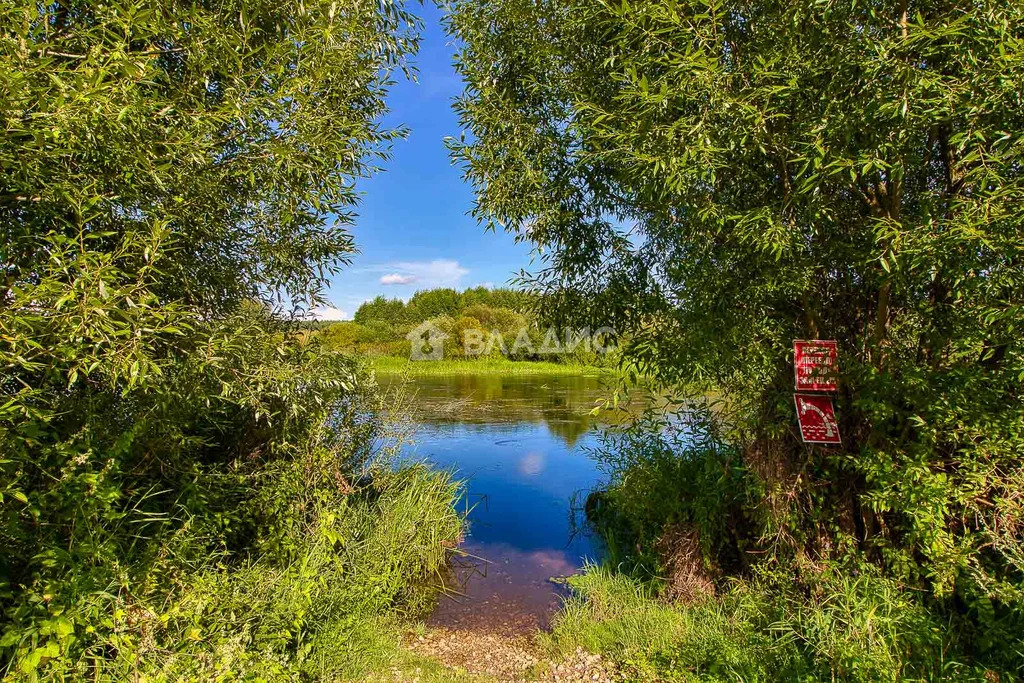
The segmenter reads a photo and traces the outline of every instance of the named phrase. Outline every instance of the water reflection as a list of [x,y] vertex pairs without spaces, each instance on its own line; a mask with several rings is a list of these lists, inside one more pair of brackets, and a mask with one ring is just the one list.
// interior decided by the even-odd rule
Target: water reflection
[[[608,396],[611,380],[595,377],[569,376],[463,376],[418,377],[411,383],[416,392],[416,417],[421,423],[429,425],[455,424],[480,427],[489,432],[494,425],[542,424],[570,448],[598,422],[608,420],[609,415],[596,418],[589,413]],[[398,381],[395,377],[384,377],[384,381]]]
[[[596,377],[528,376],[459,376],[416,378],[409,389],[415,391],[415,418],[419,425],[415,442],[406,448],[405,455],[455,469],[459,477],[467,480],[466,506],[471,506],[469,531],[463,549],[468,555],[452,569],[461,594],[442,599],[431,620],[444,626],[492,630],[522,630],[543,626],[558,603],[559,586],[548,579],[574,573],[589,559],[597,559],[600,552],[596,538],[574,533],[570,513],[570,499],[593,488],[602,478],[595,462],[587,456],[587,448],[596,444],[595,427],[617,416],[609,414],[591,415],[592,409],[609,394],[608,383]],[[398,382],[397,378],[381,377],[383,383]]]

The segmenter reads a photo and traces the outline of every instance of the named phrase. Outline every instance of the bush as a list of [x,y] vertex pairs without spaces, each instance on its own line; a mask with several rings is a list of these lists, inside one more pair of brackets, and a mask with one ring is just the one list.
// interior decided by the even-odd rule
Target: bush
[[450,324],[448,330],[451,337],[445,349],[446,354],[452,356],[467,356],[466,335],[474,333],[483,335],[485,339],[488,333],[485,333],[483,326],[479,320],[473,317],[467,315],[463,315]]
[[650,576],[665,576],[665,548],[659,547],[661,540],[674,529],[692,530],[701,551],[697,559],[711,571],[740,569],[744,560],[732,542],[738,525],[743,525],[742,506],[747,494],[748,479],[737,450],[720,442],[713,436],[711,415],[690,404],[690,412],[669,421],[651,416],[619,430],[606,433],[595,455],[609,475],[605,489],[589,496],[586,513],[609,547],[611,566],[628,566]]
[[355,322],[347,322],[343,321],[329,324],[322,327],[318,332],[326,346],[339,351],[350,352],[356,351],[361,343],[365,343],[371,338],[372,332],[368,327]]
[[[298,496],[287,473],[260,477],[276,492],[262,495],[263,502],[288,502],[304,518],[287,533],[288,553],[267,552],[236,561],[222,554],[217,562],[202,561],[194,568],[180,567],[168,591],[149,595],[137,591],[110,595],[64,613],[66,623],[92,625],[94,632],[46,658],[46,673],[53,677],[128,679],[137,675],[158,680],[210,680],[222,677],[273,679],[305,676],[312,680],[358,679],[394,658],[398,644],[394,607],[417,615],[429,601],[436,579],[461,532],[461,518],[453,511],[459,488],[446,475],[416,466],[396,470],[376,469],[371,482],[347,493],[336,490],[325,498],[322,486]],[[286,469],[305,470],[322,462],[297,460]],[[106,629],[89,610],[109,615]],[[169,553],[181,548],[181,539],[163,549]],[[282,526],[293,526],[297,520],[287,514]],[[298,510],[298,506],[313,502],[312,509]]]
[[[271,652],[279,669],[305,668],[324,608],[313,626],[299,618],[320,608],[312,601],[330,600],[330,611],[356,630],[358,620],[393,606],[421,607],[427,575],[437,571],[459,534],[454,487],[444,475],[431,475],[418,468],[392,473],[377,466],[372,484],[354,487],[386,429],[371,383],[349,360],[312,342],[299,345],[256,307],[251,314],[220,323],[209,351],[218,361],[193,352],[184,363],[141,375],[129,400],[105,392],[102,383],[69,392],[54,412],[62,419],[77,401],[77,431],[52,445],[45,443],[62,423],[54,420],[46,432],[37,427],[35,468],[62,472],[60,478],[43,477],[26,468],[16,481],[18,506],[6,506],[4,623],[0,638],[5,667],[14,672],[82,676],[124,666],[155,667],[161,651],[194,651],[201,641],[225,647],[191,659],[228,671],[255,656],[262,668]],[[290,624],[297,640],[288,642],[277,624]],[[43,523],[15,524],[19,512]],[[126,432],[115,429],[126,413],[132,418]],[[324,594],[323,580],[330,580],[334,597]],[[257,614],[241,606],[256,604],[264,608]],[[191,615],[186,626],[175,609]]]
[[[170,679],[209,678],[228,673],[240,677],[299,672],[313,680],[360,677],[394,656],[397,644],[391,624],[396,606],[408,614],[420,614],[428,603],[445,563],[461,532],[461,520],[454,510],[459,488],[445,475],[416,466],[393,471],[377,469],[370,483],[350,493],[317,502],[315,516],[302,511],[309,521],[300,532],[287,535],[292,544],[289,554],[266,554],[252,564],[239,569],[209,568],[194,575],[171,606],[155,616],[158,626],[147,649],[124,653],[122,665],[138,660],[140,669],[159,672]],[[294,502],[296,494],[286,483],[287,498],[274,496]],[[295,463],[304,468],[315,463]]]
[[464,316],[474,318],[480,322],[481,328],[489,332],[496,329],[507,335],[528,324],[527,318],[507,308],[498,308],[482,304],[476,304],[464,309],[462,313]]

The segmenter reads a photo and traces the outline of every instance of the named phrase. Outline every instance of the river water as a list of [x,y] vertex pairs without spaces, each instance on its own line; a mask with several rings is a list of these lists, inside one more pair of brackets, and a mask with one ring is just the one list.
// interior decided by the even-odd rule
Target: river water
[[[457,477],[465,481],[469,528],[444,594],[429,621],[438,626],[505,632],[523,632],[546,626],[566,588],[555,579],[576,573],[586,562],[600,559],[600,546],[574,513],[603,477],[589,450],[597,444],[597,429],[616,416],[605,411],[599,419],[590,414],[594,406],[609,394],[608,380],[592,376],[468,376],[416,377],[405,388],[414,394],[415,440],[404,448],[403,456],[454,470]],[[396,383],[398,378],[382,376],[382,384]]]

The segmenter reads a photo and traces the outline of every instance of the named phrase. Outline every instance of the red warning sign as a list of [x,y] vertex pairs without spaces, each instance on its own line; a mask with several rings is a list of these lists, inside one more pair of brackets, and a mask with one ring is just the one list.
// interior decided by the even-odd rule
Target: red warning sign
[[794,354],[795,382],[797,391],[838,391],[838,351],[837,342],[833,340],[794,340]]
[[817,394],[802,394],[798,393],[794,395],[801,436],[804,443],[841,444],[839,429],[832,400],[830,396]]

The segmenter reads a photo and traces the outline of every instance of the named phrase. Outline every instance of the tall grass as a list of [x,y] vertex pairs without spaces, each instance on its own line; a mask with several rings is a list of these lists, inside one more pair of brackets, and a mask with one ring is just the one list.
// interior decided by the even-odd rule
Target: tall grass
[[381,467],[360,487],[336,498],[333,509],[321,509],[291,548],[291,560],[282,565],[271,552],[240,566],[218,560],[181,575],[169,603],[150,604],[141,596],[117,595],[113,606],[114,636],[94,649],[90,657],[61,672],[69,678],[96,677],[112,680],[363,680],[371,674],[403,662],[399,639],[407,617],[420,616],[433,600],[437,577],[446,565],[448,553],[461,536],[463,520],[455,509],[460,487],[448,474],[414,464],[393,470]]
[[566,603],[543,642],[555,654],[573,652],[579,646],[617,660],[629,680],[774,681],[878,681],[927,680],[986,681],[985,671],[956,660],[948,650],[948,626],[935,620],[916,600],[894,583],[876,575],[847,573],[834,568],[822,568],[809,583],[797,584],[790,575],[761,573],[750,579],[733,581],[722,594],[687,604],[672,604],[660,599],[656,584],[642,582],[606,567],[593,567],[570,581],[575,593]]

